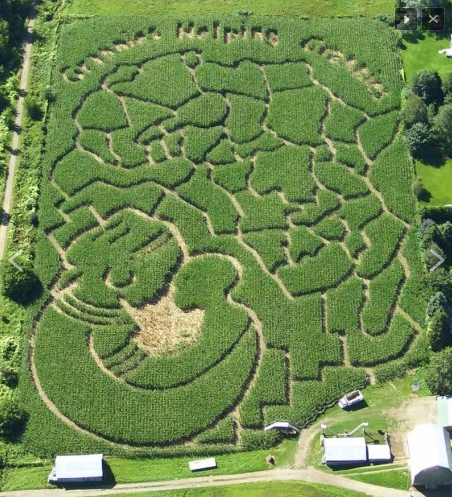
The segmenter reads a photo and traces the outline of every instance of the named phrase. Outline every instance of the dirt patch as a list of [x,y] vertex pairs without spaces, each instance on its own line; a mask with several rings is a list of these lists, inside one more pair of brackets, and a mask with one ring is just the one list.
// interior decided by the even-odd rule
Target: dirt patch
[[275,31],[270,31],[269,33],[268,31],[267,37],[269,44],[274,47],[278,46],[279,42],[279,40],[278,33]]
[[438,414],[437,413],[436,398],[432,396],[426,397],[413,397],[409,398],[399,406],[388,410],[383,413],[389,418],[394,426],[390,435],[391,449],[394,455],[395,460],[403,460],[408,458],[406,443],[406,436],[416,425],[429,422],[436,423]]
[[130,47],[127,44],[123,43],[119,43],[114,45],[117,51],[119,52],[127,50]]
[[204,311],[197,309],[187,312],[183,311],[177,307],[170,291],[169,295],[162,297],[157,304],[149,304],[139,309],[131,307],[127,302],[121,302],[127,311],[133,318],[139,327],[139,331],[135,334],[134,339],[151,355],[155,356],[174,351],[178,349],[182,346],[192,345],[199,338],[200,330],[204,315]]

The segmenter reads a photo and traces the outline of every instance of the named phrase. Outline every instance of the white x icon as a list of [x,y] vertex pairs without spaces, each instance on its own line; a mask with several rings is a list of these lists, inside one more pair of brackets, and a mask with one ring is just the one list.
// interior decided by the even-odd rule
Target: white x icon
[[439,16],[437,15],[433,16],[429,15],[429,23],[435,23],[435,24],[439,23]]

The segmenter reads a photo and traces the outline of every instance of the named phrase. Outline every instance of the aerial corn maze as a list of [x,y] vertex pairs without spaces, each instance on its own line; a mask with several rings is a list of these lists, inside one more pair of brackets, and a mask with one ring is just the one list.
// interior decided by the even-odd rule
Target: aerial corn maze
[[192,453],[210,450],[233,450],[277,442],[277,436],[263,431],[264,424],[285,419],[302,426],[348,391],[374,381],[376,368],[399,363],[409,366],[422,346],[421,323],[424,309],[419,290],[420,265],[417,248],[412,164],[399,129],[401,77],[396,35],[381,23],[367,20],[292,20],[239,16],[214,18],[131,18],[78,20],[62,28],[51,86],[55,97],[50,109],[42,175],[36,266],[46,290],[30,332],[28,360],[31,419],[35,433],[26,435],[48,451],[61,450],[63,433],[73,448],[97,445],[109,448],[163,450],[176,446]]

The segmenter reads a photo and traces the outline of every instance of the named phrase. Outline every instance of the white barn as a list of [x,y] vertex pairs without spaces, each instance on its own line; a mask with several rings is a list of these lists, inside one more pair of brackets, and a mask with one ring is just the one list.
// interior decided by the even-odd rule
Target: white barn
[[103,454],[92,454],[90,455],[57,456],[55,460],[55,464],[48,478],[48,482],[56,484],[61,483],[99,482],[103,480]]
[[408,434],[407,439],[410,461],[411,481],[412,485],[425,487],[427,489],[434,489],[441,485],[452,485],[452,453],[449,435],[445,429],[441,426],[433,423],[420,424]]

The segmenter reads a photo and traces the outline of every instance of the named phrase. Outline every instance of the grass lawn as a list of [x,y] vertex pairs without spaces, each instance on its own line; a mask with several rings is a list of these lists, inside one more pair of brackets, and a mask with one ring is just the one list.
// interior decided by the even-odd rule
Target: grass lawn
[[402,490],[408,490],[410,486],[410,480],[408,468],[403,468],[395,471],[394,470],[385,472],[374,472],[365,474],[349,476],[352,479],[366,483]]
[[251,0],[245,4],[240,0],[110,0],[69,0],[67,10],[69,14],[96,14],[100,15],[119,14],[176,14],[180,15],[213,14],[228,14],[246,10],[258,14],[322,16],[336,16],[341,15],[348,16],[359,15],[374,16],[378,14],[394,14],[394,0],[324,0],[320,2],[316,0]]
[[402,56],[407,80],[409,82],[414,74],[421,69],[426,69],[436,71],[442,76],[449,72],[452,72],[452,59],[449,59],[443,55],[438,53],[438,50],[450,47],[450,38],[446,37],[438,39],[434,36],[425,35],[421,33],[419,37],[411,42],[405,40],[403,44]]
[[268,482],[266,483],[249,484],[226,486],[222,487],[188,490],[183,490],[134,494],[124,494],[123,497],[227,497],[266,497],[270,495],[277,497],[367,497],[365,494],[330,486],[320,485],[311,485],[300,482]]
[[451,189],[452,181],[452,159],[449,159],[444,165],[437,167],[425,164],[419,161],[415,161],[416,175],[421,177],[425,188],[431,195],[430,200],[425,204],[434,206],[452,204],[452,193]]
[[[106,458],[117,483],[126,483],[178,478],[186,478],[199,475],[189,472],[188,462],[193,459],[189,457],[160,459],[125,459],[113,458]],[[264,451],[245,452],[215,456],[219,469],[203,472],[202,476],[240,473],[265,470],[269,467],[265,460],[270,451],[276,458],[276,467],[283,467],[291,463],[296,449],[297,439],[284,441],[278,448]]]
[[[131,483],[195,477],[200,475],[189,472],[188,462],[193,459],[187,456],[175,458],[137,458],[131,459],[115,457],[106,457],[107,462],[116,483]],[[280,468],[292,463],[297,443],[297,439],[290,439],[283,442],[280,446],[269,451],[261,451],[245,452],[215,456],[219,467],[215,470],[203,472],[203,476],[242,473],[265,470],[269,468],[265,460],[270,451],[276,457],[275,467]],[[52,465],[51,464],[40,467],[30,468],[31,467],[6,468],[4,471],[1,491],[7,491],[44,488],[54,488],[48,486],[47,481]]]

